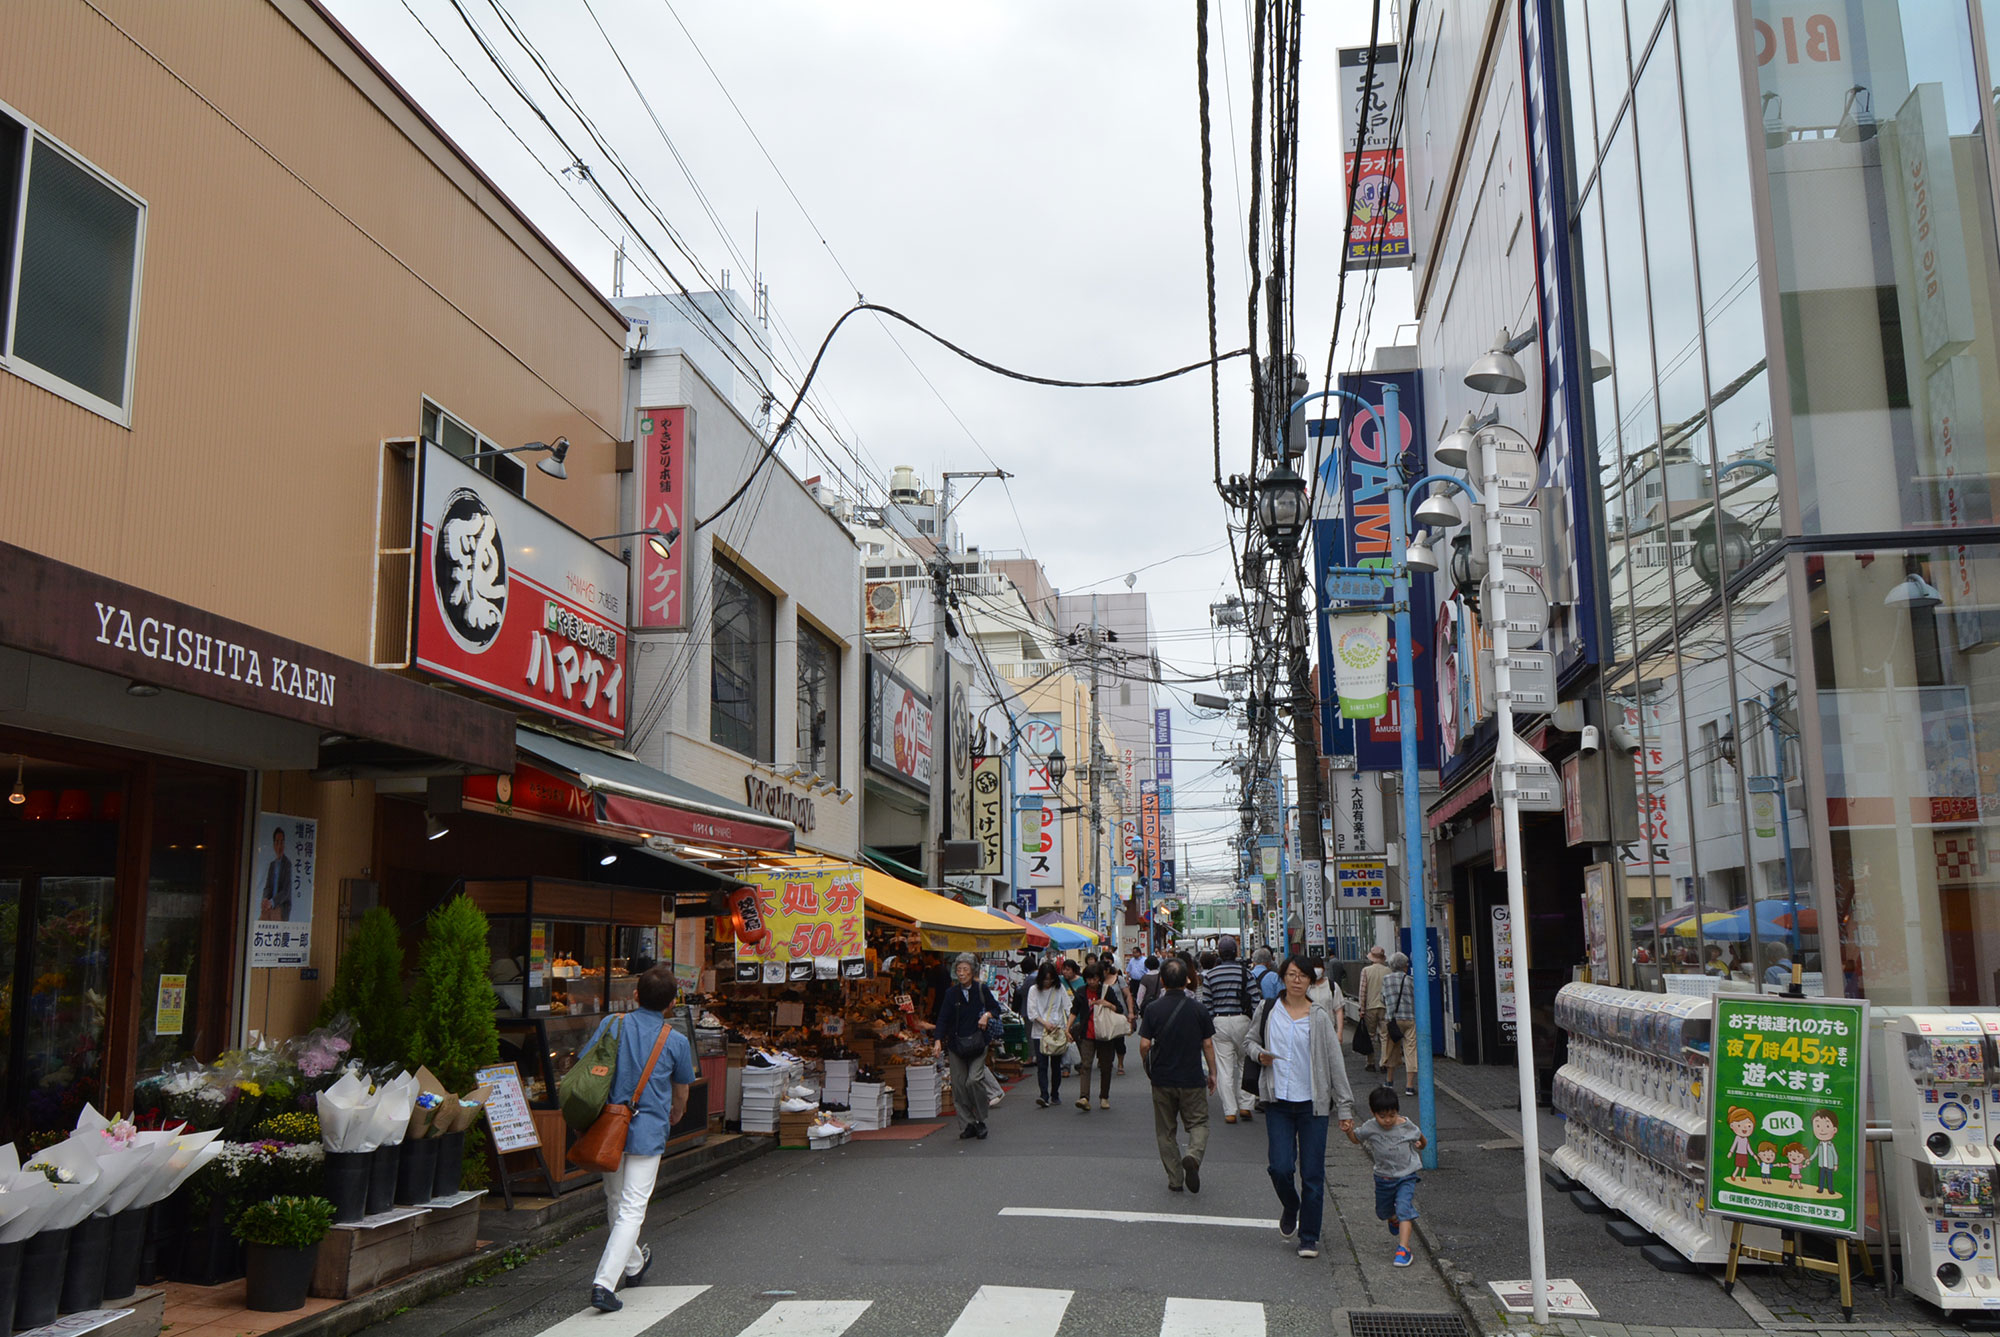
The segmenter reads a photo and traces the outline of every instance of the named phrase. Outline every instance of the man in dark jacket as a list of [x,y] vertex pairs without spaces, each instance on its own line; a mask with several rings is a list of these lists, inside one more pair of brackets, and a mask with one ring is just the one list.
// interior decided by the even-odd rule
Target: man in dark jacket
[[[1208,1135],[1208,1092],[1216,1088],[1215,1025],[1206,1008],[1187,994],[1188,973],[1184,962],[1173,958],[1160,971],[1164,995],[1146,1006],[1139,1030],[1141,1057],[1151,1079],[1157,1145],[1172,1191],[1200,1192],[1200,1170]],[[1188,1130],[1188,1148],[1184,1155],[1177,1140],[1176,1121]]]
[[990,1105],[984,1085],[989,1023],[1000,1013],[997,1001],[983,983],[976,981],[977,959],[967,952],[958,956],[954,964],[955,981],[944,992],[937,1016],[936,1033],[948,1056],[956,1116],[961,1128],[960,1139],[984,1139],[988,1134],[986,1119]]

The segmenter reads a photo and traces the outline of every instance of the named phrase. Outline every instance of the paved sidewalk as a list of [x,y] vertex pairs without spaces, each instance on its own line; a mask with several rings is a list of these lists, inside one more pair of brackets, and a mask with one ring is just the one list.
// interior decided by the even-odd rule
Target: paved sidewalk
[[[1391,1270],[1386,1232],[1374,1218],[1366,1159],[1342,1137],[1329,1151],[1329,1195],[1348,1231],[1367,1295],[1382,1308],[1439,1312],[1460,1307],[1482,1334],[1533,1330],[1530,1321],[1504,1315],[1487,1282],[1526,1278],[1529,1271],[1517,1082],[1512,1066],[1467,1067],[1440,1056],[1434,1067],[1439,1169],[1426,1173],[1418,1193],[1419,1266]],[[1690,1274],[1661,1272],[1608,1234],[1605,1217],[1583,1213],[1538,1175],[1549,1277],[1576,1280],[1602,1317],[1595,1319],[1553,1319],[1545,1331],[1570,1337],[1806,1337],[1817,1332],[1845,1337],[1932,1337],[1962,1329],[1901,1292],[1890,1302],[1880,1286],[1856,1277],[1854,1323],[1843,1323],[1832,1278],[1783,1279],[1768,1267],[1747,1271],[1732,1297],[1721,1290],[1719,1268]],[[1536,1118],[1544,1161],[1562,1143],[1564,1120],[1544,1107]],[[1348,1054],[1349,1074],[1361,1108],[1377,1075],[1363,1072],[1361,1058]],[[1415,1117],[1415,1097],[1404,1097],[1404,1113]]]

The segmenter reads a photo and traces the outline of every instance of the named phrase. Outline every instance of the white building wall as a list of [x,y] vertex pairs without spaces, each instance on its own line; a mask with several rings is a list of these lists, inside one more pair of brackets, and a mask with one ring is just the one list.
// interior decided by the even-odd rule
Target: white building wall
[[[797,625],[807,621],[841,647],[838,788],[851,794],[845,804],[825,788],[812,796],[817,826],[800,837],[801,846],[847,859],[859,854],[865,694],[861,641],[858,548],[845,527],[819,505],[781,460],[771,459],[741,500],[713,524],[697,530],[694,520],[714,513],[765,455],[764,441],[697,367],[676,350],[643,355],[633,378],[633,409],[654,408],[685,406],[693,410],[689,437],[694,503],[683,523],[691,629],[688,633],[634,632],[633,752],[650,765],[739,802],[747,800],[746,776],[774,784],[797,757]],[[777,597],[773,652],[774,750],[768,765],[708,741],[713,557],[718,550]]]

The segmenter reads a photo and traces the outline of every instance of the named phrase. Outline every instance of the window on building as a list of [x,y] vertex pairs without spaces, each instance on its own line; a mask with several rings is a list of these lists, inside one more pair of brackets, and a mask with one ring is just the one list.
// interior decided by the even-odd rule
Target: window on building
[[758,760],[769,762],[774,759],[774,597],[719,554],[712,563],[711,672],[711,741]]
[[22,121],[0,109],[0,364],[54,393],[122,423],[130,422],[131,370],[145,214],[144,203]]
[[525,495],[526,470],[519,457],[490,454],[472,458],[477,452],[498,450],[502,448],[427,399],[422,406],[422,435],[425,440],[435,443],[518,495]]
[[1733,734],[1725,735],[1726,721],[1716,721],[1700,725],[1700,744],[1706,803],[1712,807],[1735,800],[1734,770],[1738,763],[1734,751],[1736,740]]
[[809,773],[838,784],[840,749],[840,645],[803,621],[798,624],[798,680],[797,763]]

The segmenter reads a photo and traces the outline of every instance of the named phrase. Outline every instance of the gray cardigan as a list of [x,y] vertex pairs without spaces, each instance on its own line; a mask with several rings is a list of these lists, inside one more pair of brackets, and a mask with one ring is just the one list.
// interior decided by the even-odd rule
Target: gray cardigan
[[[1339,1029],[1335,1017],[1323,1006],[1315,1001],[1309,1008],[1312,1100],[1314,1116],[1325,1117],[1332,1111],[1338,1120],[1353,1119],[1353,1094],[1339,1049]],[[1275,1076],[1271,1065],[1261,1065],[1261,1055],[1269,1051],[1259,1041],[1259,1036],[1265,1034],[1266,1010],[1282,1004],[1274,1001],[1260,1006],[1245,1041],[1245,1051],[1249,1060],[1260,1064],[1259,1098],[1267,1102],[1274,1100]]]

